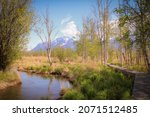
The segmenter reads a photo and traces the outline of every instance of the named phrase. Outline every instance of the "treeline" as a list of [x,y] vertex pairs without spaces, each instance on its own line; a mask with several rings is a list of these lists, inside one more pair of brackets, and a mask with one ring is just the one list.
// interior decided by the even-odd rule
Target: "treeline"
[[[75,51],[70,48],[68,48],[56,47],[52,49],[51,56],[53,58],[56,58],[61,62],[67,61],[65,62],[74,61],[77,57],[78,56],[76,52],[77,51]],[[38,51],[32,51],[28,52],[30,51],[25,51],[24,54],[26,56],[47,56],[47,51],[40,50]],[[53,63],[54,62],[58,61],[55,59],[56,60],[53,59]]]
[[[150,2],[145,0],[137,0],[133,1],[125,0],[118,0],[118,6],[114,11],[118,17],[118,19],[114,20],[115,21],[111,20],[112,15],[110,12],[110,6],[112,1],[110,0],[97,0],[97,5],[94,9],[93,16],[88,17],[83,19],[83,30],[82,30],[80,35],[80,39],[77,44],[77,50],[78,52],[82,57],[85,62],[89,56],[94,60],[98,60],[102,63],[100,64],[112,63],[117,64],[121,66],[131,66],[135,69],[139,67],[141,67],[140,71],[141,70],[145,70],[144,69],[150,72],[150,60],[149,62],[150,56],[150,21]],[[111,40],[110,37],[114,37]]]

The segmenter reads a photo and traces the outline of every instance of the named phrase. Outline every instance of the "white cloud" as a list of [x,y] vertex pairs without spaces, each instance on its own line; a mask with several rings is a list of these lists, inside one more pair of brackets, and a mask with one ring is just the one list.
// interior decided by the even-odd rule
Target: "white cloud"
[[80,32],[78,30],[76,25],[74,21],[71,21],[67,23],[65,27],[61,30],[61,32],[63,35],[64,36],[71,37],[75,37],[75,39],[77,39],[77,35],[78,36]]
[[70,16],[68,17],[67,17],[63,19],[62,19],[61,24],[62,26],[65,22],[66,23],[70,21],[72,17]]

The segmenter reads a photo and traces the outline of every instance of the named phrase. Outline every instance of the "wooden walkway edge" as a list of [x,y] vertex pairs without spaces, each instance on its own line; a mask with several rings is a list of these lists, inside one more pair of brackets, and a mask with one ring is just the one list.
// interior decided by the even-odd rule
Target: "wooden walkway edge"
[[122,72],[122,73],[131,77],[134,78],[133,88],[132,93],[133,99],[140,100],[150,100],[150,74],[147,74],[143,72],[132,71],[125,68],[120,67],[115,65],[109,64],[106,65],[112,68],[117,71]]

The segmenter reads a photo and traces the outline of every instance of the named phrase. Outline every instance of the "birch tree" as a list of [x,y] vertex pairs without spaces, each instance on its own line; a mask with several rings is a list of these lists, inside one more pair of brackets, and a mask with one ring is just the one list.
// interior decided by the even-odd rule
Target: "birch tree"
[[[101,55],[101,62],[102,62],[106,65],[108,58],[108,44],[110,36],[110,21],[109,23],[110,18],[110,14],[109,9],[111,1],[112,0],[97,0],[97,5],[94,11],[94,15],[96,19],[97,29],[97,33],[99,38],[101,49],[100,51]],[[104,57],[104,61],[103,59]]]

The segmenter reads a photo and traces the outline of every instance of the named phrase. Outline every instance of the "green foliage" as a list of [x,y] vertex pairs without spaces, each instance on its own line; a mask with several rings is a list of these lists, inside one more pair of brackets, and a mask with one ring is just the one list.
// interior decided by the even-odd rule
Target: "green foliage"
[[81,93],[76,90],[69,90],[63,97],[64,100],[83,100],[84,98],[85,97],[81,94],[83,93]]
[[146,72],[147,71],[145,66],[143,65],[138,66],[140,65],[129,65],[125,67],[131,70],[135,70],[141,72],[141,71]]
[[[76,80],[75,81],[75,87],[73,91],[76,90],[76,92],[80,92],[84,97],[84,99],[129,99],[131,98],[132,80],[128,78],[127,78],[121,73],[117,73],[111,69],[106,67],[102,67],[100,71],[96,70],[98,71],[94,70],[88,71],[88,69],[83,69],[78,67],[73,69],[74,73],[78,75],[77,76]],[[72,96],[71,99],[76,99],[76,97],[72,98]],[[65,95],[68,95],[68,93],[67,91]],[[79,74],[77,74],[77,73],[78,70]],[[70,97],[67,97],[68,100]],[[82,72],[82,73],[80,72],[81,70]],[[69,94],[70,96],[70,91]]]
[[86,61],[88,58],[89,56],[92,60],[97,59],[98,59],[100,47],[100,45],[99,41],[100,41],[97,36],[96,31],[96,26],[94,20],[92,18],[88,18],[85,20],[83,20],[83,30],[80,34],[80,40],[76,41],[77,48],[76,52],[77,50],[78,55],[82,56],[82,59]]
[[41,50],[35,51],[24,51],[24,56],[46,56],[47,54],[47,52],[40,49]]
[[83,80],[85,81],[81,82],[80,89],[82,93],[82,95],[83,93],[87,100],[88,99],[93,99],[91,98],[95,97],[96,93],[96,91],[93,86],[91,81],[89,80]]
[[[121,5],[120,6],[116,11],[119,15],[120,16],[119,19],[120,28],[123,28],[124,26],[128,26],[127,27],[129,31],[126,33],[124,33],[122,34],[124,38],[125,39],[131,35],[135,37],[134,44],[134,46],[138,49],[139,47],[141,51],[142,49],[142,52],[145,64],[147,68],[147,71],[150,72],[149,54],[148,56],[148,54],[150,46],[150,33],[149,35],[150,29],[150,1],[148,0],[138,0],[131,2],[128,0],[123,0]],[[129,42],[127,44],[126,42],[127,48],[130,47],[131,44],[129,40],[128,39],[125,41]],[[128,28],[132,27],[132,31]],[[137,7],[138,5],[138,9]],[[134,32],[133,30],[134,28]]]
[[51,67],[47,65],[43,65],[41,66],[31,66],[26,69],[28,70],[32,70],[32,71],[44,73],[52,71],[52,67]]
[[40,71],[43,72],[49,72],[53,69],[49,66],[45,66],[45,65],[41,67]]
[[23,50],[25,45],[27,41],[26,37],[30,29],[31,19],[32,21],[32,14],[30,10],[29,12],[30,0],[0,0],[0,4],[1,8],[0,13],[0,59],[0,70],[4,70],[19,56],[21,51]]
[[63,68],[62,67],[58,67],[54,69],[54,72],[57,74],[61,74],[63,70]]
[[58,58],[60,62],[63,62],[68,60],[68,61],[73,59],[76,58],[76,55],[74,51],[70,48],[56,47],[52,50],[52,56]]
[[107,100],[107,93],[108,95],[107,90],[102,90],[98,92],[95,98],[97,100]]
[[53,56],[58,58],[60,62],[64,61],[65,59],[65,54],[63,48],[59,47],[55,48],[54,48],[53,52]]

